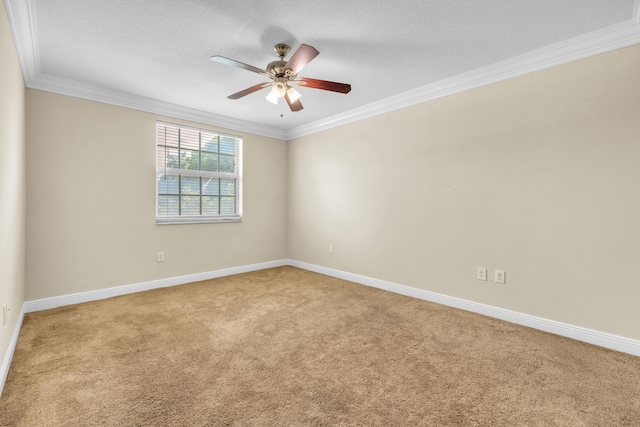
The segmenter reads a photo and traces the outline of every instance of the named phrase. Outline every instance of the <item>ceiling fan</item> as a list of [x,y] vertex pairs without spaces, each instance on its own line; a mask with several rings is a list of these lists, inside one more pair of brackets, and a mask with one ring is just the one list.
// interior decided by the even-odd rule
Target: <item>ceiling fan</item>
[[295,83],[300,86],[311,88],[331,91],[345,94],[351,91],[351,84],[340,83],[303,77],[298,77],[298,73],[320,53],[314,47],[304,44],[298,48],[288,61],[284,60],[292,48],[285,44],[275,44],[274,49],[280,59],[269,63],[265,70],[218,55],[210,57],[212,61],[244,69],[269,78],[273,81],[257,84],[227,97],[231,99],[238,99],[267,87],[272,87],[266,99],[277,105],[279,98],[284,97],[291,110],[295,112],[304,109],[299,99],[301,95],[289,83]]

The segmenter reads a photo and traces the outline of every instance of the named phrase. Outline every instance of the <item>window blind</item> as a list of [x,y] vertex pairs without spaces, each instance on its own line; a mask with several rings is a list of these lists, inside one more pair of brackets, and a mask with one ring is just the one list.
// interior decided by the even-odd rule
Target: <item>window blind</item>
[[242,138],[189,127],[156,122],[156,150],[157,154],[156,177],[157,187],[156,224],[174,223],[239,221],[241,217],[241,160]]

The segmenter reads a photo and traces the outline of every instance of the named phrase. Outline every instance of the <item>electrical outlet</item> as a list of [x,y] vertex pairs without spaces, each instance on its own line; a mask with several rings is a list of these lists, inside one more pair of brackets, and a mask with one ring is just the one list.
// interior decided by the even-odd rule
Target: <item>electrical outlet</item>
[[333,245],[329,245],[329,252],[330,254],[334,254],[334,247]]
[[506,275],[505,271],[499,270],[495,270],[494,279],[496,283],[505,284],[506,280]]
[[487,270],[488,269],[479,267],[477,270],[477,279],[479,280],[486,281],[487,279]]
[[164,262],[164,253],[162,252],[158,252],[157,255],[157,262],[160,263]]
[[3,306],[3,326],[5,325],[8,319],[8,313],[9,309],[8,302],[6,302]]

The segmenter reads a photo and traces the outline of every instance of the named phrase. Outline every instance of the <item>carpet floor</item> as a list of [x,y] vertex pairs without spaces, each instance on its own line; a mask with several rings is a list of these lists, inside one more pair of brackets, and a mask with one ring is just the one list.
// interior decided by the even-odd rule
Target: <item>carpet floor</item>
[[0,404],[0,426],[573,426],[640,426],[640,358],[509,323],[290,267],[271,269],[26,314]]

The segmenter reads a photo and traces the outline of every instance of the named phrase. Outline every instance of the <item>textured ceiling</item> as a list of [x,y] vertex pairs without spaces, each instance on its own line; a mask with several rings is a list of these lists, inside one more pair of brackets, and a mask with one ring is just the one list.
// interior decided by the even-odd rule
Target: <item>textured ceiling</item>
[[[285,2],[277,1],[181,0],[5,0],[9,11],[28,10],[29,19],[13,19],[14,32],[25,34],[27,30],[15,26],[30,24],[34,88],[38,79],[62,82],[67,89],[77,85],[79,94],[92,90],[147,98],[247,122],[284,132],[358,109],[375,102],[540,49],[637,19],[637,0],[404,0],[400,2],[364,0],[353,1],[333,0]],[[307,77],[350,83],[353,91],[346,95],[300,87],[304,110],[292,114],[283,102],[277,106],[265,101],[266,89],[237,100],[226,99],[228,95],[266,80],[258,74],[212,62],[211,55],[221,55],[261,68],[277,58],[273,50],[275,43],[288,43],[294,51],[302,43],[314,46],[320,53],[299,75]],[[27,44],[28,37],[17,38],[20,43]]]

